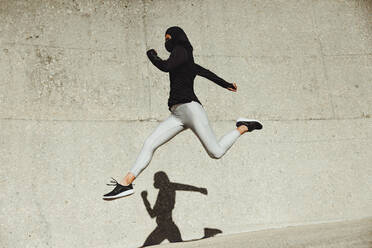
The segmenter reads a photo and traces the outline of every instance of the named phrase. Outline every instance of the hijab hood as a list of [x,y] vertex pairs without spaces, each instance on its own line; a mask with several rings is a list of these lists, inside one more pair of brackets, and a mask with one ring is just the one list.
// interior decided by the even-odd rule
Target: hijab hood
[[171,39],[167,40],[165,43],[166,50],[169,52],[171,52],[176,45],[180,45],[184,47],[187,51],[191,51],[192,53],[193,48],[190,42],[189,41],[187,36],[183,29],[177,26],[172,26],[167,29],[165,34],[169,34],[171,35]]

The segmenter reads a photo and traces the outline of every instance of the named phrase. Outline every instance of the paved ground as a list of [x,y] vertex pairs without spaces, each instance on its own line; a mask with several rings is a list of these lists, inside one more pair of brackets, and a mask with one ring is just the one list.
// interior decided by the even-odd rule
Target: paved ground
[[191,248],[195,247],[216,248],[245,248],[249,247],[260,248],[332,248],[372,248],[372,218],[365,218],[365,219],[342,222],[322,224],[316,224],[310,225],[260,231],[215,237],[194,242],[178,243],[170,243],[151,247],[159,247],[163,248],[170,247],[180,247]]

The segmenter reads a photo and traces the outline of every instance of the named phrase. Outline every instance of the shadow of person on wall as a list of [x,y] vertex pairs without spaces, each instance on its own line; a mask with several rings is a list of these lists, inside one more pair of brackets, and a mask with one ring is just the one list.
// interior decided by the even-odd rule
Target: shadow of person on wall
[[[166,173],[162,171],[160,171],[154,174],[154,187],[160,190],[159,191],[154,207],[152,209],[147,197],[147,191],[142,191],[141,194],[145,207],[151,218],[156,217],[157,228],[148,236],[142,247],[159,244],[166,239],[171,243],[178,242],[188,242],[182,240],[180,231],[176,224],[173,221],[172,214],[175,204],[176,191],[192,191],[201,193],[207,195],[207,188],[199,188],[194,186],[176,183],[170,181]],[[204,228],[204,238],[189,240],[190,241],[194,241],[215,236],[217,234],[222,232],[220,229]]]

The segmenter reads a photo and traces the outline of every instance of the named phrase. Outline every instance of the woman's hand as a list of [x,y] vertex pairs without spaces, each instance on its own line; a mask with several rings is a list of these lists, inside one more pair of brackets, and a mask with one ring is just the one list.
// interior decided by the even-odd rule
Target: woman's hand
[[237,91],[237,86],[235,82],[233,82],[234,88],[226,88],[229,90],[235,92]]
[[157,52],[153,49],[151,49],[147,51],[147,55],[150,56],[158,55],[157,54]]

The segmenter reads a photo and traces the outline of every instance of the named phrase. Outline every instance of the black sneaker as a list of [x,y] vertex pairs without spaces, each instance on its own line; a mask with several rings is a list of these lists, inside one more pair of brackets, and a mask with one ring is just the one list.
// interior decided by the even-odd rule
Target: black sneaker
[[262,129],[263,126],[262,125],[258,120],[242,118],[239,118],[236,123],[237,128],[238,127],[242,125],[244,125],[248,127],[248,132],[250,132],[256,129],[258,129],[256,130]]
[[111,191],[103,196],[103,199],[113,199],[122,197],[130,195],[134,193],[133,185],[131,184],[127,186],[122,185],[117,182],[113,177],[111,183],[106,185],[115,186],[115,188]]

